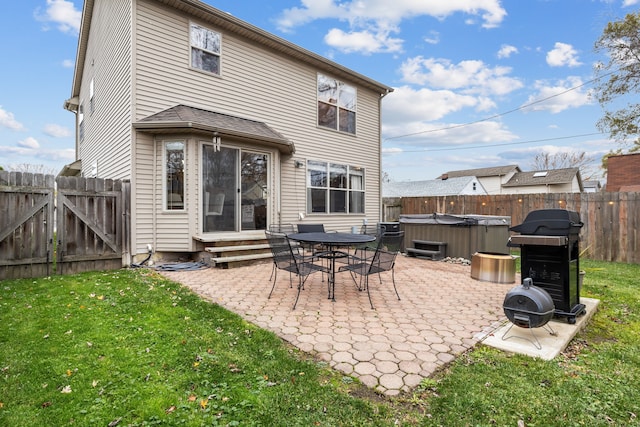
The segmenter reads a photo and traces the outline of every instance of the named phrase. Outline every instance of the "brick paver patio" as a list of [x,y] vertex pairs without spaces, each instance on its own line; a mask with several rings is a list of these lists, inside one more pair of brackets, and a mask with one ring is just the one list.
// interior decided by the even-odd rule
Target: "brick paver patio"
[[471,278],[469,266],[406,257],[401,255],[396,262],[396,282],[401,301],[396,298],[389,273],[382,274],[382,286],[375,275],[369,278],[375,311],[370,308],[367,293],[358,291],[348,273],[338,273],[336,277],[336,302],[328,301],[326,279],[320,274],[310,275],[301,294],[296,309],[292,310],[296,292],[289,288],[289,274],[279,270],[276,287],[271,298],[267,299],[270,288],[271,262],[230,269],[211,268],[197,271],[163,272],[168,277],[187,286],[203,297],[224,307],[258,326],[274,332],[286,341],[328,363],[335,369],[357,378],[363,383],[386,395],[396,395],[417,386],[422,380],[473,346],[505,320],[502,304],[506,293],[515,285],[481,282]]

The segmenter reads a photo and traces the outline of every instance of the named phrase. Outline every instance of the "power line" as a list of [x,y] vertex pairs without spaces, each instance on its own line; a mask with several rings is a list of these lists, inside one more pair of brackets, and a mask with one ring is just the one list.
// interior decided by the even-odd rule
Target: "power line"
[[553,95],[522,105],[519,107],[478,120],[461,124],[448,126],[443,128],[433,129],[401,135],[385,138],[384,141],[398,139],[423,134],[455,129],[491,120],[508,114],[528,108],[536,104],[544,102],[556,97],[563,95],[571,91],[575,90],[592,83],[609,75],[613,74],[619,70],[615,70],[590,80],[579,85],[575,86]]
[[480,145],[468,146],[445,148],[435,148],[431,149],[429,148],[418,150],[404,150],[401,152],[405,153],[428,152],[443,151],[464,150],[493,147],[513,145],[527,144],[560,140],[576,138],[597,135],[604,135],[601,133],[597,132],[595,133],[590,133],[578,135],[566,136],[542,139],[516,142],[495,144],[485,145]]

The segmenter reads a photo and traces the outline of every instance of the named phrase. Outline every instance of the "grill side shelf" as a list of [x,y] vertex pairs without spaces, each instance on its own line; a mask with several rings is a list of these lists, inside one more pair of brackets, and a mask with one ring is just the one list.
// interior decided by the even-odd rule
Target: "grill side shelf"
[[509,242],[515,245],[533,245],[556,246],[564,246],[568,245],[569,240],[567,236],[557,236],[535,235],[515,235],[510,237]]

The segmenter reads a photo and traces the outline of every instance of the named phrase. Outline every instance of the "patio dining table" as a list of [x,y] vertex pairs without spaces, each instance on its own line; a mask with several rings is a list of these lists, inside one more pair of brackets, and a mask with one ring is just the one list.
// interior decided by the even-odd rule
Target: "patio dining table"
[[371,242],[377,239],[373,235],[336,232],[311,232],[309,233],[297,233],[288,235],[289,239],[303,243],[313,245],[321,245],[324,249],[317,254],[318,257],[328,259],[329,263],[328,284],[328,298],[335,302],[335,274],[336,270],[335,265],[336,259],[349,257],[349,253],[342,249],[352,246]]

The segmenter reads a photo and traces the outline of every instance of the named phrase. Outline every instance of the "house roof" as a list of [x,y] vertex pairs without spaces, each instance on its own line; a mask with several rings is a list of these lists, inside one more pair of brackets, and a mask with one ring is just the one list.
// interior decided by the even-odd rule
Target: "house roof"
[[[436,179],[436,180],[415,181],[393,182],[386,182],[382,184],[382,197],[413,197],[436,196],[459,195],[469,184],[476,179],[472,176],[452,178],[445,180]],[[479,190],[478,194],[482,194]]]
[[574,178],[577,178],[579,183],[580,189],[582,191],[583,187],[578,168],[567,168],[563,169],[557,169],[542,171],[517,172],[507,183],[503,184],[503,187],[515,187],[541,185],[553,185],[571,183]]
[[506,166],[500,166],[483,168],[462,170],[450,171],[442,175],[450,178],[466,176],[484,177],[497,176],[503,176],[513,171],[520,172],[520,168],[516,165],[510,165]]
[[[385,85],[303,48],[237,18],[230,14],[206,4],[198,0],[155,0],[157,1],[194,16],[219,28],[249,40],[254,43],[261,44],[267,48],[309,64],[334,76],[357,84],[375,91],[383,96],[393,91],[393,88]],[[77,108],[77,97],[79,96],[90,31],[95,0],[85,0],[83,8],[71,97],[65,103],[65,108],[70,109]]]
[[144,118],[132,125],[135,129],[158,133],[180,132],[185,130],[206,132],[210,135],[216,131],[222,136],[233,136],[241,139],[248,140],[264,145],[274,146],[284,153],[291,154],[295,152],[295,147],[293,143],[274,130],[265,123],[188,106],[184,105],[178,105]]
[[589,188],[600,189],[602,188],[602,184],[597,180],[585,180],[587,181],[583,181],[583,186],[585,189]]

